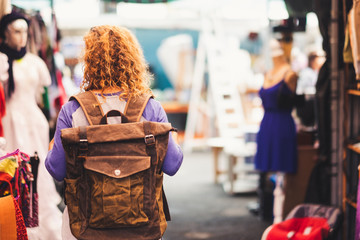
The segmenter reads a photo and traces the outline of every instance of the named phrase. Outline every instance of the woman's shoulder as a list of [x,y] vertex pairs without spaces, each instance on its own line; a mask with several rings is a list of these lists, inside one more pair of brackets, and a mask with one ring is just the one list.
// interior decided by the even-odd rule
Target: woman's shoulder
[[158,112],[162,110],[163,110],[163,108],[160,102],[152,97],[151,97],[147,103],[146,107],[145,108],[145,112],[146,110],[149,111]]
[[162,107],[160,102],[153,97],[150,97],[150,98],[147,105],[152,108],[156,109]]
[[291,70],[289,70],[286,75],[284,79],[284,81],[292,91],[295,91],[296,89],[298,77],[298,75],[295,71]]
[[298,76],[298,75],[295,71],[290,69],[291,70],[288,70],[286,74],[285,79],[297,78]]
[[61,110],[65,115],[70,116],[80,107],[80,104],[75,100],[70,100],[63,104],[63,107],[62,105]]
[[144,118],[149,121],[163,122],[167,122],[167,119],[166,114],[160,102],[154,99],[155,98],[150,98],[144,110],[143,115]]

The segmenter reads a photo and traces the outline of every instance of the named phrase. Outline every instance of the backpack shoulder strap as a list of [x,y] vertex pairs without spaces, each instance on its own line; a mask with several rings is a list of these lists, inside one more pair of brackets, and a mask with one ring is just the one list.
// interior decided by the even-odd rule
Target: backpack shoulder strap
[[131,97],[128,100],[125,108],[124,113],[127,117],[130,122],[136,122],[140,121],[140,119],[145,108],[150,98],[153,98],[153,95],[149,94],[143,94],[135,98]]
[[69,100],[73,100],[74,99],[79,102],[80,105],[85,114],[86,117],[90,125],[96,125],[100,124],[101,119],[104,114],[99,102],[97,98],[93,92],[89,91],[86,91],[73,96],[71,96]]

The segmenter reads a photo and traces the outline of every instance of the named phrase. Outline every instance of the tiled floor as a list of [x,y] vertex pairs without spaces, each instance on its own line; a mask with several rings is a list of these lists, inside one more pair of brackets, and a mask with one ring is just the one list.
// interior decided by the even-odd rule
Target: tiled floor
[[258,200],[254,192],[235,195],[230,195],[225,192],[220,184],[214,184],[213,177],[213,165],[211,153],[206,151],[185,154],[183,165],[174,177],[165,176],[164,185],[170,208],[172,219],[168,224],[167,230],[164,236],[165,240],[207,239],[214,240],[260,240],[261,236],[263,232],[269,224],[259,219],[258,217],[251,214],[246,207],[249,202]]

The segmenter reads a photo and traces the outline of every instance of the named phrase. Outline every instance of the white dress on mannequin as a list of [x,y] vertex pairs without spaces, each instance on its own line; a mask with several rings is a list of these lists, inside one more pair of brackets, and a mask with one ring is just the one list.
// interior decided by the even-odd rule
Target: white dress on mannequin
[[43,87],[51,84],[51,80],[49,72],[45,64],[41,58],[28,52],[22,59],[13,61],[13,73],[15,85],[15,90],[11,96],[6,102],[6,114],[2,121],[4,129],[4,136],[6,140],[6,144],[5,151],[11,152],[17,149],[32,156],[36,150],[40,159],[38,174],[37,185],[39,200],[39,227],[33,228],[27,228],[29,240],[61,240],[61,229],[62,215],[57,206],[61,199],[56,190],[53,179],[45,168],[44,163],[48,149],[49,139],[49,126],[46,118],[37,104],[36,97],[39,92],[43,90]]

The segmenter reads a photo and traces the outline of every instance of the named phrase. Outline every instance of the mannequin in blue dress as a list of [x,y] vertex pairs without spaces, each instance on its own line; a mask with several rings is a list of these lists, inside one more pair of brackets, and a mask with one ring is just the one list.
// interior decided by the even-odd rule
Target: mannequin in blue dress
[[[273,211],[274,219],[274,223],[278,222],[282,220],[283,192],[284,184],[284,173],[295,173],[297,166],[297,153],[296,130],[295,122],[291,114],[293,107],[281,108],[278,103],[278,94],[280,90],[284,94],[291,94],[295,92],[298,78],[296,73],[291,70],[291,66],[288,62],[280,43],[275,40],[271,40],[270,45],[273,67],[265,76],[264,83],[259,92],[264,109],[264,116],[261,122],[259,131],[257,135],[257,152],[255,158],[255,168],[260,171],[261,175],[260,179],[260,193],[264,183],[264,177],[268,172],[276,173],[276,186],[274,192],[274,207]],[[260,201],[260,211],[262,207]]]

